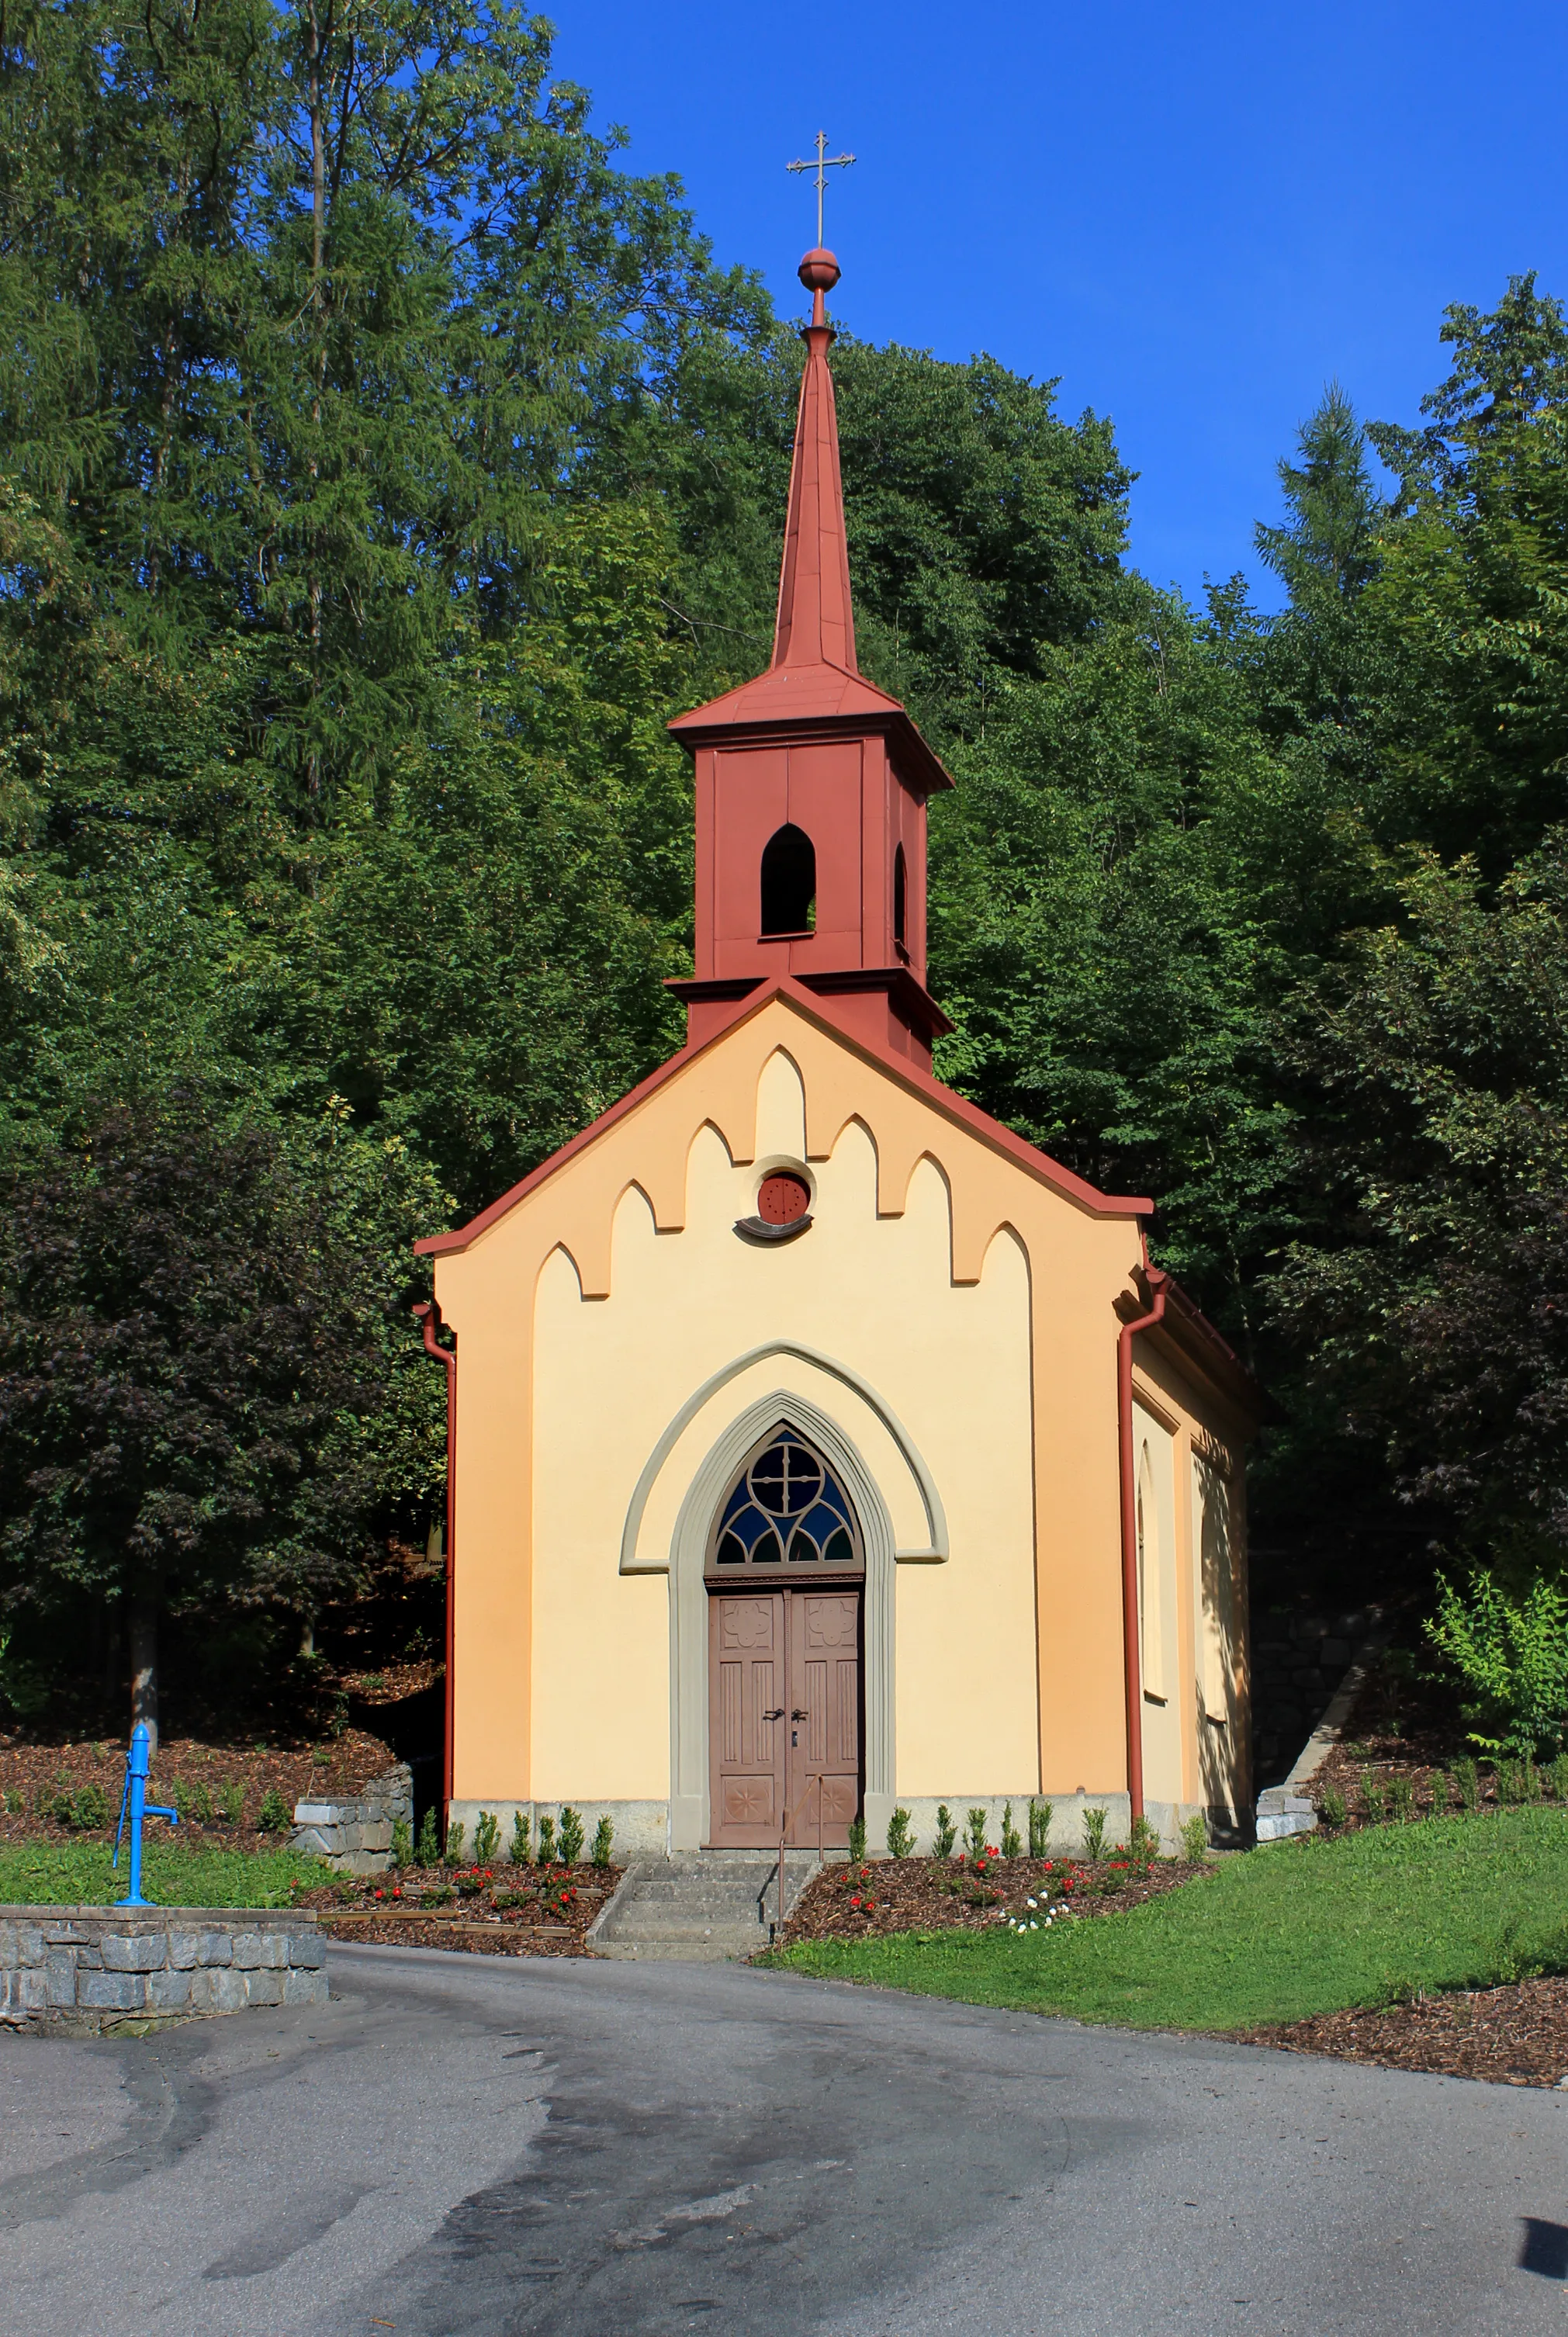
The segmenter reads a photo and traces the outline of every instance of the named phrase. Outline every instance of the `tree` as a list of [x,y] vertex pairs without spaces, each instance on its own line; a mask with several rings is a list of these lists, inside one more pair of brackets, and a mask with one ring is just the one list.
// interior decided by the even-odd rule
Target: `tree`
[[186,1094],[156,1108],[110,1110],[78,1152],[57,1151],[5,1175],[0,1254],[0,1603],[11,1613],[122,1601],[130,1617],[134,1719],[158,1724],[158,1619],[164,1610],[268,1603],[307,1612],[364,1564],[388,1457],[370,1423],[387,1409],[390,1372],[376,1259],[352,1246],[318,1194],[301,1183],[278,1139],[260,1128],[215,1129],[207,1099]]
[[1561,1040],[1568,1012],[1568,831],[1560,828],[1501,885],[1494,904],[1473,864],[1449,870],[1427,854],[1403,886],[1404,921],[1367,937],[1346,970],[1298,1001],[1291,1053],[1317,1091],[1297,1133],[1313,1204],[1308,1237],[1294,1245],[1267,1286],[1312,1403],[1387,1470],[1400,1495],[1467,1564],[1496,1564],[1515,1585],[1563,1571],[1568,1553],[1568,1090]]

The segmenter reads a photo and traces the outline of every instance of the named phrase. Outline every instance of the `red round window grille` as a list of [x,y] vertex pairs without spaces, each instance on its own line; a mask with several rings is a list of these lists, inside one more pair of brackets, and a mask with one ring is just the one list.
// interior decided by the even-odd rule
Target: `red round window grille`
[[796,1222],[807,1213],[810,1199],[809,1189],[804,1178],[787,1171],[770,1173],[762,1180],[758,1196],[758,1213],[765,1223],[783,1225]]

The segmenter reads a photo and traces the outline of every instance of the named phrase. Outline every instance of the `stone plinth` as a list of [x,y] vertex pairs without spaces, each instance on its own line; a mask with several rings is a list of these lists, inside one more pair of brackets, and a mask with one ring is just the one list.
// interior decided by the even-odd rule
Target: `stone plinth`
[[53,1907],[0,1905],[0,2029],[55,2026],[106,2029],[192,2015],[236,2012],[252,2006],[315,2005],[328,2000],[324,1943],[314,1912],[173,1908]]
[[352,1799],[302,1799],[295,1805],[292,1846],[308,1855],[318,1857],[339,1871],[362,1873],[384,1872],[390,1866],[394,1824],[400,1821],[412,1828],[413,1797],[411,1770],[401,1763],[367,1784],[360,1795]]

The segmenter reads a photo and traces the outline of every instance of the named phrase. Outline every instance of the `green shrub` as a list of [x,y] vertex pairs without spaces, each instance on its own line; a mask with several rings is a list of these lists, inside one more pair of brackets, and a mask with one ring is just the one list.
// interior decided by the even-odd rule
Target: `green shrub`
[[448,1822],[443,1849],[444,1862],[449,1866],[456,1865],[463,1860],[466,1828],[464,1822]]
[[1478,1812],[1482,1804],[1481,1782],[1476,1764],[1473,1758],[1465,1756],[1455,1761],[1449,1775],[1449,1786],[1462,1811]]
[[848,1829],[848,1860],[851,1864],[864,1863],[867,1853],[866,1825],[863,1815],[856,1817]]
[[74,1797],[74,1824],[78,1830],[103,1829],[111,1823],[112,1812],[108,1796],[102,1784],[93,1781],[79,1789]]
[[1319,1805],[1319,1814],[1323,1823],[1331,1830],[1338,1831],[1346,1825],[1348,1814],[1345,1797],[1336,1787],[1328,1786],[1322,1791]]
[[405,1819],[396,1819],[393,1824],[391,1851],[392,1865],[399,1872],[412,1866],[414,1855],[412,1830],[408,1821]]
[[1107,1814],[1103,1807],[1091,1806],[1085,1808],[1083,1820],[1083,1839],[1085,1856],[1093,1863],[1098,1863],[1103,1856]]
[[500,1823],[493,1814],[482,1809],[475,1827],[473,1855],[476,1865],[485,1866],[492,1864],[499,1848],[500,1835]]
[[1015,1859],[1022,1853],[1022,1840],[1014,1823],[1011,1801],[1004,1801],[999,1843],[1002,1857],[1006,1860]]
[[1568,1753],[1557,1755],[1546,1772],[1546,1789],[1553,1799],[1568,1802]]
[[1408,1823],[1415,1814],[1415,1792],[1413,1780],[1407,1775],[1399,1775],[1390,1779],[1387,1790],[1387,1804],[1390,1819],[1399,1823]]
[[1388,1811],[1388,1792],[1387,1785],[1377,1778],[1371,1770],[1363,1770],[1360,1781],[1360,1806],[1362,1814],[1374,1823],[1381,1823],[1387,1818]]
[[1487,1570],[1475,1572],[1464,1594],[1440,1576],[1438,1607],[1425,1627],[1429,1640],[1459,1680],[1470,1741],[1483,1750],[1520,1759],[1563,1748],[1568,1719],[1568,1596],[1554,1584],[1542,1580],[1532,1585],[1521,1601],[1511,1599]]
[[1130,1831],[1129,1850],[1134,1861],[1148,1862],[1156,1859],[1160,1853],[1160,1837],[1157,1830],[1143,1814],[1133,1817]]
[[4,1808],[7,1815],[19,1816],[24,1814],[25,1805],[24,1794],[15,1789],[6,1789],[4,1794]]
[[581,1860],[584,1840],[584,1827],[580,1814],[571,1805],[564,1805],[560,1812],[559,1834],[561,1862],[569,1866],[574,1865]]
[[983,1806],[973,1806],[968,1810],[965,1833],[965,1845],[971,1863],[977,1863],[985,1853],[988,1829],[987,1810]]
[[956,1839],[956,1830],[948,1805],[938,1804],[933,1845],[933,1854],[939,1859],[946,1859],[952,1855]]
[[426,1889],[422,1894],[421,1903],[446,1905],[452,1903],[456,1894],[452,1884],[444,1882],[440,1882]]
[[514,1866],[525,1866],[530,1863],[532,1830],[530,1814],[520,1808],[514,1811],[510,1847],[510,1861]]
[[908,1858],[914,1847],[914,1837],[909,1811],[897,1806],[889,1823],[887,1834],[887,1846],[890,1857],[896,1860]]
[[591,1853],[592,1863],[595,1868],[603,1869],[610,1864],[614,1832],[613,1824],[608,1814],[602,1814],[597,1824]]
[[1502,1760],[1496,1768],[1499,1801],[1516,1807],[1540,1798],[1540,1774],[1533,1761],[1525,1757],[1520,1760]]
[[555,1860],[554,1819],[542,1814],[539,1819],[537,1861],[538,1864],[543,1867],[552,1864]]
[[1208,1846],[1208,1824],[1206,1816],[1201,1812],[1196,1812],[1182,1824],[1181,1833],[1184,1858],[1190,1863],[1198,1863],[1204,1858]]
[[432,1807],[426,1811],[419,1828],[417,1844],[417,1863],[422,1868],[430,1869],[438,1863],[440,1853],[439,1827],[436,1809]]
[[261,1802],[258,1815],[258,1827],[264,1832],[281,1832],[289,1830],[292,1822],[290,1808],[277,1787],[269,1787]]
[[220,1805],[224,1822],[231,1825],[239,1824],[243,1814],[244,1794],[242,1786],[237,1781],[224,1781],[220,1787]]
[[1045,1859],[1049,1854],[1049,1837],[1054,1811],[1050,1801],[1039,1801],[1031,1797],[1027,1821],[1028,1853],[1031,1859]]

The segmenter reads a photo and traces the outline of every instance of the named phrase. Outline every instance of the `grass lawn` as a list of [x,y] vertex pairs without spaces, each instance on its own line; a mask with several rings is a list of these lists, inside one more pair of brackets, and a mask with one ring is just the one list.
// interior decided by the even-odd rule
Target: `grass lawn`
[[[320,1862],[284,1849],[250,1853],[219,1848],[191,1850],[149,1840],[143,1844],[142,1896],[160,1904],[214,1907],[279,1907],[289,1904],[289,1883],[296,1879],[312,1887],[329,1878],[330,1871]],[[122,1850],[118,1875],[111,1869],[111,1848],[98,1843],[0,1843],[0,1903],[112,1904],[128,1889],[128,1851]]]
[[1524,1808],[1366,1829],[1339,1837],[1308,1836],[1224,1860],[1218,1873],[1123,1913],[1059,1922],[1047,1931],[907,1932],[878,1941],[801,1942],[769,1960],[803,1972],[1096,2022],[1211,2030],[1283,2021],[1425,1991],[1491,1984],[1540,1970],[1568,1970],[1568,1810]]

